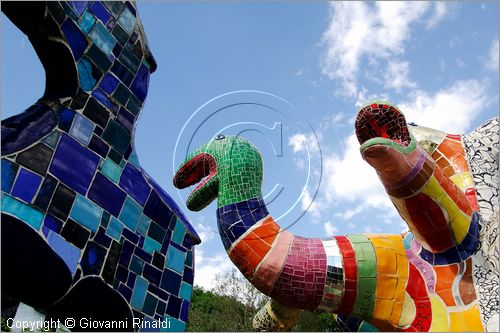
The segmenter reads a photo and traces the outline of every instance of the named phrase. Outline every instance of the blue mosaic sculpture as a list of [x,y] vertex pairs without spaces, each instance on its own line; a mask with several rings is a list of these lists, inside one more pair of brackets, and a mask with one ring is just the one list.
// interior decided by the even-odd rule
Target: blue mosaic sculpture
[[134,148],[134,127],[147,94],[149,76],[156,68],[155,60],[150,52],[135,5],[129,2],[35,2],[28,6],[14,2],[2,3],[2,10],[13,23],[28,36],[46,71],[46,89],[42,98],[22,113],[2,121],[1,163],[2,179],[2,308],[22,302],[55,319],[88,317],[97,320],[128,320],[128,329],[132,329],[132,318],[142,318],[146,321],[169,321],[170,330],[184,330],[190,302],[194,271],[193,246],[201,241],[197,234],[173,200],[140,166]]

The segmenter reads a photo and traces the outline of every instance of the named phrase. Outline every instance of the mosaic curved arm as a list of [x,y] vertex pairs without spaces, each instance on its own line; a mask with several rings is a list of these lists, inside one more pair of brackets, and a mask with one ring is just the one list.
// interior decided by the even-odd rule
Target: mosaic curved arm
[[[358,116],[357,129],[364,157],[376,167],[391,196],[401,201],[416,195],[418,202],[398,204],[411,212],[400,210],[415,236],[410,232],[401,235],[367,234],[336,236],[330,239],[306,238],[294,235],[279,226],[268,213],[261,194],[263,163],[259,151],[247,141],[239,137],[220,135],[191,154],[180,167],[174,178],[174,186],[184,188],[202,181],[187,198],[187,207],[197,212],[218,198],[217,223],[223,244],[230,258],[248,280],[262,292],[274,299],[258,314],[254,323],[257,329],[273,330],[290,328],[295,309],[319,309],[363,319],[357,321],[355,329],[407,330],[414,331],[482,330],[498,319],[498,308],[490,299],[498,296],[483,294],[488,288],[474,285],[472,276],[482,269],[481,260],[473,258],[479,247],[478,223],[483,223],[478,213],[475,197],[465,175],[451,179],[454,174],[468,173],[468,169],[457,169],[451,176],[438,158],[436,163],[417,143],[408,129],[401,113],[392,105],[380,103],[361,110]],[[443,246],[426,232],[426,222],[449,238]],[[395,131],[389,131],[384,122],[376,120],[378,111],[388,120],[387,124],[395,124]],[[445,230],[435,219],[442,216],[449,228]],[[442,141],[435,150],[436,155],[443,151],[447,142]],[[465,194],[454,184],[453,179],[466,190]],[[433,137],[423,129],[419,129],[428,139]],[[492,126],[498,133],[498,122],[492,122]],[[420,198],[422,193],[437,199]],[[459,166],[467,166],[467,162],[460,162]],[[381,161],[376,157],[385,154]]]
[[119,330],[138,330],[137,319],[143,319],[145,323],[167,322],[173,331],[184,330],[187,319],[194,273],[192,248],[200,239],[175,202],[141,167],[134,146],[135,126],[147,95],[150,75],[156,68],[156,63],[149,49],[135,3],[118,1],[38,1],[1,3],[2,11],[29,39],[46,71],[46,85],[44,94],[37,102],[22,113],[2,121],[1,135],[2,213],[2,308],[16,308],[20,301],[55,319],[75,318],[75,330],[84,330],[80,318],[120,322]]

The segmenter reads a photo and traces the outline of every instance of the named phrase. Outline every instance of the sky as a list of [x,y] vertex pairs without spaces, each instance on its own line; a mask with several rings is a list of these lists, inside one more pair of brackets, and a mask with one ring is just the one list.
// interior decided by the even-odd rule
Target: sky
[[[406,116],[407,121],[453,133],[464,133],[472,130],[488,119],[497,116],[499,108],[498,81],[499,71],[498,2],[332,2],[177,3],[140,1],[138,6],[150,47],[158,65],[157,71],[152,74],[146,103],[136,128],[135,143],[141,165],[178,203],[201,236],[202,242],[195,250],[195,283],[208,289],[215,274],[227,272],[232,266],[216,230],[215,202],[199,213],[187,211],[184,202],[191,190],[179,191],[172,186],[173,169],[193,150],[220,132],[227,134],[240,134],[256,145],[262,153],[265,165],[263,190],[270,213],[281,225],[297,235],[324,238],[334,235],[358,233],[398,233],[406,228],[379,182],[375,172],[361,159],[358,143],[354,134],[354,121],[358,108],[369,99],[387,99],[399,106]],[[43,69],[26,37],[1,14],[2,53],[1,110],[3,119],[21,112],[34,103],[43,93],[45,80]]]

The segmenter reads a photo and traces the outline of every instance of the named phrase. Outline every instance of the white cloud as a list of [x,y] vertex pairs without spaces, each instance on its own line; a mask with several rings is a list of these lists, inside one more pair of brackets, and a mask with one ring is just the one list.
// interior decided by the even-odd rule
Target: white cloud
[[338,234],[339,230],[332,224],[333,223],[329,221],[325,223],[324,224],[324,229],[327,236],[332,236]]
[[233,265],[229,258],[226,254],[222,254],[205,256],[204,250],[201,246],[197,246],[195,250],[195,264],[196,266],[195,271],[194,284],[208,290],[213,286],[213,281],[217,273],[227,273],[232,269]]
[[499,40],[497,37],[496,39],[492,41],[490,47],[486,64],[487,68],[488,68],[494,71],[498,71],[499,69]]
[[302,76],[304,73],[304,69],[300,68],[302,69],[297,70],[295,74],[293,75],[298,76]]
[[301,198],[301,207],[303,211],[307,210],[312,216],[314,218],[313,222],[317,222],[316,218],[320,217],[320,210],[318,204],[318,199],[317,201],[315,197],[314,199],[310,193],[309,189],[306,188]]
[[[322,217],[330,216],[341,207],[345,204],[348,205],[356,204],[356,208],[348,208],[346,211],[337,213],[336,216],[346,220],[360,213],[368,208],[387,209],[393,207],[375,171],[363,160],[359,151],[359,144],[355,135],[353,134],[342,143],[344,149],[340,155],[334,154],[325,155],[323,159],[323,168],[322,172],[323,176],[319,192],[311,206],[309,211],[314,219],[318,220]],[[310,194],[306,192],[302,199],[302,208],[307,207],[310,203],[312,199]]]
[[354,216],[357,215],[363,211],[366,207],[366,205],[359,205],[352,208],[348,209],[341,213],[337,213],[336,216],[338,216],[345,220],[349,220],[350,219]]
[[410,67],[409,62],[405,61],[388,61],[387,69],[384,76],[384,87],[395,89],[398,93],[404,88],[415,88],[416,86],[415,82],[412,82],[409,77]]
[[201,241],[205,243],[211,240],[217,232],[212,228],[202,223],[198,223],[196,227],[196,230],[198,234],[200,237]]
[[322,40],[326,47],[326,51],[321,64],[323,73],[333,80],[339,80],[344,93],[349,96],[354,97],[358,94],[357,77],[360,64],[365,58],[369,61],[371,66],[378,66],[380,60],[386,60],[390,57],[401,56],[405,51],[405,42],[410,39],[410,25],[423,20],[424,15],[430,13],[430,18],[427,22],[428,27],[435,26],[444,16],[446,7],[444,3],[434,4],[427,2],[378,2],[374,4],[362,2],[332,2],[329,26],[323,35]]
[[323,180],[324,184],[322,193],[325,197],[326,203],[330,204],[339,199],[341,199],[353,202],[356,200],[362,200],[366,202],[368,206],[376,207],[380,205],[390,206],[385,190],[381,184],[375,171],[363,160],[359,151],[359,143],[354,133],[343,142],[344,149],[341,155],[333,154],[324,158]]
[[420,90],[413,93],[408,96],[408,100],[398,104],[405,115],[408,122],[414,122],[421,125],[442,130],[446,132],[457,133],[463,133],[468,130],[471,122],[483,109],[489,103],[489,98],[487,94],[487,83],[473,79],[457,81],[452,85],[446,89],[442,89],[433,94]]
[[434,5],[434,10],[431,15],[427,22],[427,28],[432,28],[436,26],[439,22],[441,22],[449,10],[449,6],[444,2],[435,2]]
[[[387,223],[392,224],[400,219],[374,169],[363,160],[359,151],[359,142],[353,133],[338,144],[343,148],[340,153],[323,155],[323,166],[321,187],[310,211],[313,218],[317,219],[328,216],[335,212],[335,216],[342,220],[348,220],[370,209],[385,211],[386,215],[377,212],[377,216]],[[456,82],[447,88],[431,93],[421,90],[412,93],[402,102],[397,104],[404,113],[408,122],[415,122],[420,125],[443,130],[452,133],[465,133],[472,122],[490,102],[487,92],[487,83],[476,80],[463,80]],[[303,198],[303,206],[310,204],[311,197],[308,193]],[[343,211],[338,207],[346,207]],[[371,231],[378,231],[373,227]],[[328,144],[322,141],[323,146]]]
[[288,142],[289,146],[291,146],[294,154],[301,152],[308,152],[313,153],[319,151],[319,145],[317,139],[313,133],[302,134],[304,133],[297,133],[288,138]]

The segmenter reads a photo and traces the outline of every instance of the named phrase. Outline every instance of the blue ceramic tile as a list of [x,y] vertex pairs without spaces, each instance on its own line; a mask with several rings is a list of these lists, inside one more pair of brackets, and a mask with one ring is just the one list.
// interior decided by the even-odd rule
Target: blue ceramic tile
[[165,238],[166,230],[161,227],[157,224],[156,223],[152,223],[150,226],[148,233],[148,236],[155,240],[161,244]]
[[30,204],[34,197],[40,185],[42,178],[38,175],[25,169],[21,169],[13,187],[12,191],[12,195],[21,199]]
[[158,299],[151,294],[147,293],[144,304],[143,308],[143,312],[149,315],[154,315],[155,313],[156,306],[158,301]]
[[135,117],[129,112],[127,111],[122,107],[119,112],[117,117],[117,121],[125,128],[130,132],[134,131],[133,130],[134,125],[135,121]]
[[145,278],[151,283],[155,285],[159,285],[161,278],[161,274],[162,272],[151,265],[146,263],[144,264],[143,273],[143,277]]
[[[174,212],[174,213],[184,224],[189,231],[190,234],[196,239],[200,239],[197,233],[182,211],[179,207],[169,195],[151,178],[148,174],[144,172],[144,176],[145,176],[149,184],[156,190],[156,194],[160,196],[167,205],[170,210]],[[130,157],[129,160],[130,163]]]
[[70,243],[65,240],[59,235],[53,232],[50,232],[47,240],[52,249],[61,257],[71,272],[72,275],[74,275],[80,256],[80,250]]
[[106,235],[107,235],[113,238],[118,241],[120,240],[121,234],[124,227],[122,223],[114,217],[111,217],[106,233]]
[[70,5],[77,14],[80,15],[84,12],[88,5],[88,1],[70,1],[69,3]]
[[145,236],[149,228],[151,221],[149,218],[142,214],[139,220],[136,230],[136,232],[140,234],[141,235]]
[[138,168],[140,168],[140,164],[136,153],[133,149],[127,161]]
[[71,135],[81,143],[85,145],[88,145],[94,129],[93,123],[81,114],[76,114],[72,125],[69,134]]
[[66,107],[62,107],[58,110],[59,122],[59,127],[63,130],[67,132],[69,131],[75,115],[75,111],[65,108]]
[[45,227],[59,234],[62,228],[62,221],[59,220],[53,216],[49,214],[47,214],[44,219],[44,227]]
[[[186,327],[185,323],[179,320],[168,315],[166,315],[164,320],[165,320],[169,323],[168,328],[161,328],[160,331],[163,332],[181,332],[185,331]],[[166,326],[168,325],[163,325]]]
[[188,284],[189,283],[182,282],[179,294],[179,297],[183,298],[185,300],[189,300],[191,299],[192,291],[192,285]]
[[143,325],[139,329],[140,332],[158,332],[159,330],[158,328],[154,328],[158,326],[158,321],[154,318],[148,317],[150,316],[145,316],[143,319]]
[[161,299],[166,300],[169,298],[169,294],[163,290],[152,284],[151,283],[148,287],[148,291],[156,295]]
[[2,183],[1,188],[3,192],[11,193],[10,192],[19,167],[15,164],[5,159],[2,159],[1,164],[1,173]]
[[102,140],[97,136],[93,135],[88,147],[93,151],[100,155],[101,157],[106,158],[107,155],[109,150],[109,146]]
[[50,168],[51,173],[62,182],[74,190],[81,194],[85,194],[91,182],[99,162],[99,156],[98,156],[89,150],[83,147],[76,141],[65,134],[63,134],[57,149],[54,155],[54,159]]
[[58,142],[60,136],[60,132],[59,131],[55,131],[43,139],[41,140],[50,147],[53,148],[55,148]]
[[92,96],[94,96],[100,102],[109,109],[113,111],[114,113],[118,112],[118,105],[117,105],[110,100],[101,90],[97,89],[92,92]]
[[128,287],[133,288],[134,287],[137,276],[137,274],[135,272],[131,271],[130,270],[128,276],[127,285]]
[[119,61],[115,61],[111,69],[111,70],[122,82],[128,86],[132,82],[134,78],[134,74],[127,69],[127,67],[123,66]]
[[122,234],[122,236],[131,242],[135,244],[137,244],[139,240],[140,237],[134,232],[128,229],[129,228],[124,228]]
[[184,271],[183,277],[183,281],[184,281],[190,284],[193,284],[194,280],[194,274],[192,269],[190,268],[186,268]]
[[51,230],[47,228],[44,226],[42,226],[42,232],[45,237],[46,238],[47,238],[49,233]]
[[43,218],[43,214],[39,211],[6,194],[2,194],[1,203],[1,208],[2,212],[12,215],[18,218],[27,224],[31,226],[37,230],[40,230]]
[[168,269],[164,269],[162,277],[161,284],[160,283],[161,288],[174,295],[178,295],[181,282],[181,276],[178,274]]
[[111,180],[116,183],[119,181],[120,177],[122,171],[118,165],[110,159],[108,157],[104,162],[101,172]]
[[69,44],[74,56],[75,60],[78,60],[83,55],[84,51],[88,44],[84,36],[76,25],[68,18],[61,26],[61,30],[62,30]]
[[94,240],[104,247],[108,248],[112,241],[110,237],[109,237],[105,234],[106,230],[102,227],[100,227],[94,238]]
[[140,247],[136,247],[134,250],[134,254],[135,254],[142,259],[147,262],[150,263],[152,259],[152,255],[151,255],[145,251],[141,248]]
[[133,253],[134,245],[131,243],[125,240],[122,244],[122,249],[119,260],[120,265],[123,265],[124,267],[128,267]]
[[185,253],[181,251],[180,251],[172,246],[171,245],[168,249],[166,257],[167,258],[165,263],[166,267],[168,267],[176,271],[181,274],[183,273],[184,267],[185,257]]
[[86,91],[90,91],[94,88],[96,83],[96,79],[93,76],[92,66],[89,60],[84,57],[77,62],[77,65],[79,77],[80,88]]
[[118,22],[129,35],[133,32],[136,21],[136,18],[128,8],[125,8],[121,14],[118,20]]
[[96,232],[99,226],[102,213],[102,209],[83,196],[77,194],[77,196],[70,213],[70,217],[74,220],[82,225],[87,227],[94,232]]
[[190,267],[193,267],[193,251],[188,251],[186,255],[186,259],[185,264],[186,265]]
[[165,229],[167,229],[172,221],[174,217],[172,212],[163,202],[155,191],[152,191],[150,195],[144,208],[144,214],[146,215],[155,221],[161,226]]
[[132,256],[129,268],[130,270],[138,275],[142,275],[142,273],[144,265],[144,261],[142,260],[138,257],[134,255],[135,256]]
[[144,241],[143,250],[152,255],[154,250],[155,251],[160,252],[162,247],[160,243],[149,237],[146,237]]
[[96,21],[94,15],[88,11],[85,11],[85,12],[78,24],[80,28],[84,34],[88,34],[94,25]]
[[89,190],[88,196],[90,199],[98,204],[107,211],[117,217],[119,214],[127,193],[124,192],[113,183],[100,173],[97,173],[93,182]]
[[142,103],[145,99],[147,94],[149,81],[149,75],[150,73],[148,69],[142,64],[139,69],[133,82],[130,88],[131,90]]
[[180,316],[179,318],[183,321],[186,322],[188,318],[189,308],[190,302],[189,302],[185,300],[182,303],[181,311]]
[[58,181],[53,177],[49,175],[47,175],[40,188],[33,204],[43,210],[46,210],[52,198],[54,192],[58,183]]
[[142,205],[144,205],[151,189],[149,185],[146,181],[142,175],[135,167],[128,163],[124,169],[120,179],[120,187],[123,189]]
[[177,220],[175,226],[172,236],[172,240],[178,244],[182,244],[186,229],[185,229],[184,225],[181,221]]
[[100,2],[96,1],[94,1],[90,8],[94,15],[104,23],[106,23],[111,16],[109,12],[106,9]]
[[179,316],[182,300],[179,298],[173,295],[172,294],[169,298],[167,305],[166,313],[171,316],[175,318],[178,318]]
[[128,228],[132,230],[136,230],[137,224],[142,211],[142,207],[137,204],[134,200],[129,197],[127,197],[125,201],[121,212],[119,218]]
[[[26,110],[22,113],[8,118],[2,121],[2,129],[1,150],[2,156],[6,156],[10,154],[26,148],[36,141],[43,138],[53,130],[57,125],[58,120],[54,113],[48,106],[39,104],[37,103]],[[29,136],[25,134],[29,132]]]
[[109,32],[102,24],[98,22],[90,33],[89,36],[97,47],[106,55],[108,55],[111,53],[116,42],[113,36]]
[[80,262],[81,267],[84,275],[99,275],[104,262],[107,250],[92,241],[91,241],[86,245],[84,253]]
[[156,313],[160,314],[162,317],[165,313],[166,305],[166,303],[160,300],[159,300],[156,311]]
[[100,84],[100,87],[105,93],[110,94],[115,90],[119,82],[117,78],[113,75],[109,73],[103,77],[103,78]]
[[132,290],[124,284],[120,283],[118,290],[123,296],[127,301],[131,301],[130,300],[132,296]]
[[124,267],[123,265],[118,265],[117,268],[116,272],[115,279],[123,283],[126,283],[128,275],[129,269],[128,271],[128,267]]
[[120,154],[124,154],[130,142],[130,134],[117,122],[111,119],[108,123],[104,132],[102,138],[107,142]]
[[139,276],[136,279],[134,289],[133,287],[133,292],[132,297],[130,301],[130,305],[134,308],[140,311],[142,309],[146,295],[148,284],[148,282],[143,278]]

